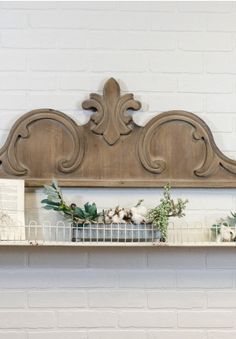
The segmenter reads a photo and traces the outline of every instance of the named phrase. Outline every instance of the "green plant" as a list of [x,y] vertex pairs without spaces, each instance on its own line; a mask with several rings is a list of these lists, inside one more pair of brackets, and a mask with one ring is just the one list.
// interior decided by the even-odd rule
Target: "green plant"
[[149,210],[147,214],[147,219],[155,226],[160,230],[162,236],[162,240],[165,241],[167,237],[167,230],[170,216],[171,217],[177,217],[181,218],[185,215],[183,211],[186,207],[188,200],[183,200],[179,198],[178,198],[176,202],[171,198],[171,194],[170,191],[171,187],[168,183],[164,188],[163,197],[160,201],[159,205]]
[[83,208],[77,207],[75,203],[68,205],[64,200],[61,190],[58,185],[57,180],[56,182],[55,178],[50,186],[46,185],[44,186],[45,190],[45,194],[47,195],[47,198],[42,200],[41,203],[45,204],[44,207],[45,209],[50,210],[58,211],[63,213],[73,221],[73,223],[79,223],[84,224],[94,222],[96,222],[100,214],[97,212],[97,208],[95,203],[90,204],[87,202]]

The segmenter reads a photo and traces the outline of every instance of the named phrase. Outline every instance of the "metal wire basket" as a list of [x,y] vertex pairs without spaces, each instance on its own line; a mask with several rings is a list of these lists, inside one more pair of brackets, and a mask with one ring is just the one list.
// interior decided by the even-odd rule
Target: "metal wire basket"
[[126,224],[122,223],[116,224],[100,224],[96,223],[98,224],[78,225],[74,224],[72,227],[72,241],[77,242],[114,242],[152,242],[161,240],[161,235],[160,231],[154,228],[152,224]]
[[[140,224],[136,225],[132,224],[93,224],[81,225],[73,224],[62,221],[53,222],[49,220],[34,220],[30,219],[26,225],[4,225],[0,226],[0,241],[2,245],[6,244],[27,244],[38,245],[42,244],[55,245],[61,244],[62,245],[96,245],[125,245],[152,245],[164,244],[160,231],[151,224]],[[186,222],[182,221],[179,225],[173,223],[169,223],[166,242],[166,245],[183,246],[203,246],[207,245],[212,246],[236,246],[235,237],[227,241],[223,238],[218,229],[214,229],[210,226],[201,223],[193,224],[189,224]],[[236,226],[231,228],[232,233],[236,235]]]

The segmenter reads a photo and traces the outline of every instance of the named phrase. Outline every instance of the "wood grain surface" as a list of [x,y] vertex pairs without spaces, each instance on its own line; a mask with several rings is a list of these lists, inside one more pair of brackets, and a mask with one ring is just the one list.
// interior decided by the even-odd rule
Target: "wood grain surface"
[[152,119],[143,127],[137,126],[126,110],[139,110],[141,106],[140,102],[136,101],[132,94],[121,95],[119,84],[112,78],[106,82],[102,95],[91,93],[89,99],[83,102],[82,107],[93,111],[90,121],[85,126],[79,126],[66,114],[50,109],[44,109],[34,110],[24,115],[15,122],[4,145],[0,151],[0,178],[24,178],[27,186],[40,186],[51,181],[53,177],[59,180],[60,186],[91,187],[162,187],[168,182],[174,187],[236,187],[236,161],[228,158],[219,150],[215,143],[209,127],[197,116],[192,113],[176,110],[159,114]]

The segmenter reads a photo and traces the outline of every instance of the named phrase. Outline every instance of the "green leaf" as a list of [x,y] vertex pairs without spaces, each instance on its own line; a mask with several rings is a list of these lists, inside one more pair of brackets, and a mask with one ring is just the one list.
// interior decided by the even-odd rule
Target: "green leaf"
[[53,186],[44,185],[44,190],[47,195],[49,192],[54,193],[56,192],[55,188],[51,187]]
[[52,182],[51,186],[57,190],[59,189],[57,181],[54,177],[52,180]]
[[61,210],[60,206],[53,206],[53,210],[56,211],[61,211]]
[[47,198],[49,200],[56,203],[60,203],[61,201],[61,199],[56,195],[48,195]]
[[90,205],[88,202],[85,204],[84,205],[85,212],[89,213]]
[[90,213],[86,212],[87,211],[82,212],[84,213],[84,218],[86,219],[90,217]]
[[44,209],[49,210],[54,210],[55,207],[54,206],[46,205],[45,204]]
[[95,210],[96,212],[97,208],[95,203],[93,203],[89,205],[89,212],[91,213]]
[[90,207],[89,211],[92,216],[95,217],[97,216],[97,208],[95,204],[93,203]]
[[40,202],[43,203],[50,205],[58,206],[61,204],[59,202],[55,202],[51,200],[48,199],[44,199]]
[[81,208],[77,207],[74,209],[74,216],[81,218],[79,219],[84,219],[84,212]]

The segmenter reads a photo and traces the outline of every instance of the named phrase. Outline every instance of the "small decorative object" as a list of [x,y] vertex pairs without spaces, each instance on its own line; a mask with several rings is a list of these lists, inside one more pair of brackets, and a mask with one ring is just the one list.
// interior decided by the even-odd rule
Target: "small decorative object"
[[113,209],[112,208],[105,211],[103,211],[103,221],[105,224],[109,224],[113,223],[118,224],[130,223],[131,221],[131,217],[130,210],[128,209],[122,208],[119,206],[118,206]]
[[147,218],[152,224],[158,228],[162,235],[161,241],[165,242],[167,238],[167,231],[169,219],[171,217],[176,217],[180,218],[184,216],[185,215],[183,211],[186,207],[188,200],[182,200],[179,197],[175,203],[173,199],[171,199],[171,196],[170,191],[171,187],[168,183],[164,188],[164,192],[163,194],[164,196],[161,200],[160,204],[157,206],[149,210],[147,214]]
[[131,209],[127,208],[122,208],[118,206],[113,209],[112,208],[105,211],[103,211],[104,216],[104,220],[103,220],[105,224],[118,223],[122,224],[126,223],[131,224],[129,223],[138,224],[142,224],[147,222],[146,216],[147,212],[147,208],[146,207],[141,205],[143,201],[144,200],[139,200],[137,204],[133,207]]
[[219,242],[229,242],[236,241],[236,213],[231,212],[231,215],[226,217],[227,218],[221,218],[217,223],[212,225],[212,228],[211,228],[216,241]]

